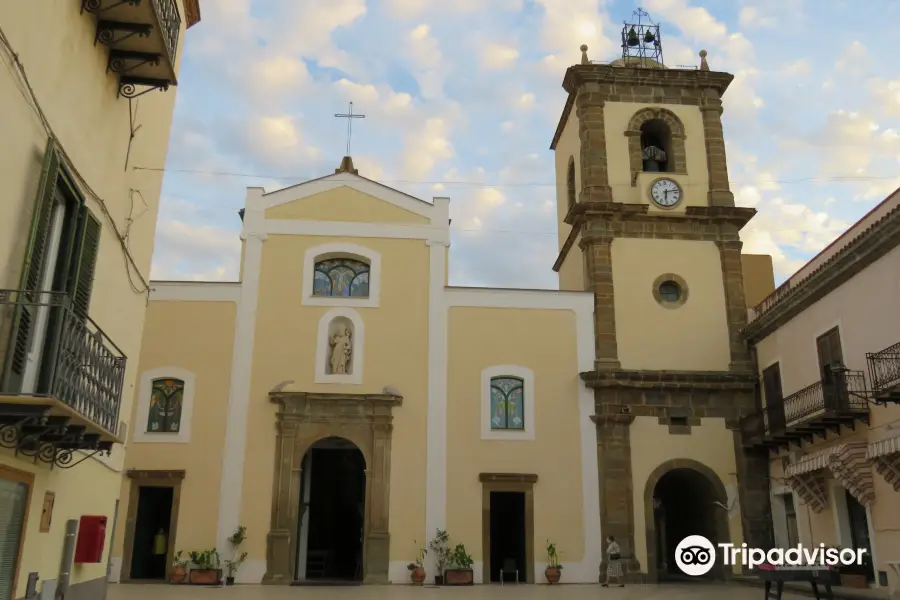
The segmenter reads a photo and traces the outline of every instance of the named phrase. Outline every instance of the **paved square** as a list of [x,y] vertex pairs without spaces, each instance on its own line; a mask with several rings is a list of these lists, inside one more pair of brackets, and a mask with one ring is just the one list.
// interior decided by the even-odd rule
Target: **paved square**
[[[724,600],[762,600],[764,593],[761,588],[740,585],[704,584],[635,585],[624,588],[603,588],[598,585],[562,585],[558,586],[536,585],[484,585],[469,587],[426,587],[400,586],[320,587],[242,586],[215,589],[195,586],[143,585],[110,585],[107,600],[331,600],[588,600]],[[784,593],[784,600],[797,600],[805,596]]]

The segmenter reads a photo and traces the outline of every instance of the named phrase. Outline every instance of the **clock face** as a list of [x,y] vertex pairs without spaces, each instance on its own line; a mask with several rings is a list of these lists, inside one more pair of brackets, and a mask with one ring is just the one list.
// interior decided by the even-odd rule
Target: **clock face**
[[663,207],[672,207],[679,203],[681,199],[681,189],[675,181],[666,178],[662,178],[654,182],[651,187],[650,192],[652,199],[659,205]]

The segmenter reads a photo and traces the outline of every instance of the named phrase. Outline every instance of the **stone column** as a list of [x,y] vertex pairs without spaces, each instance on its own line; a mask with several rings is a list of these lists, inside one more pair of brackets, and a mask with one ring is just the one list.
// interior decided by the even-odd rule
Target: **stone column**
[[295,497],[297,507],[291,506],[292,495],[290,489],[284,489],[284,482],[294,482],[300,475],[300,469],[294,470],[294,462],[296,431],[296,423],[279,419],[277,425],[275,473],[273,487],[270,531],[267,536],[267,569],[263,579],[263,584],[290,584],[293,579],[294,567],[292,561],[294,556],[295,536],[290,527],[292,511],[298,511],[300,499]]
[[367,507],[367,523],[365,527],[365,558],[364,583],[388,583],[389,572],[389,501],[391,433],[392,425],[388,423],[378,423],[373,425],[373,441],[372,464],[368,466],[366,473],[367,496],[370,500]]
[[594,239],[586,245],[584,255],[587,262],[587,270],[590,283],[588,289],[594,292],[595,312],[594,316],[595,330],[595,370],[610,370],[620,368],[617,353],[617,346],[611,252],[612,239]]
[[606,139],[604,120],[604,101],[596,83],[585,83],[578,89],[575,102],[576,114],[579,121],[581,188],[579,198],[579,202],[612,202],[612,192],[608,181]]
[[[708,202],[710,206],[734,206],[734,197],[729,186],[725,145],[721,116],[723,111],[721,99],[717,97],[711,98],[707,97],[704,103],[700,108],[703,120],[709,180]],[[716,95],[715,90],[705,90],[706,94]]]
[[722,268],[724,293],[726,304],[726,315],[729,335],[730,357],[730,370],[748,372],[753,370],[748,347],[741,337],[741,330],[747,325],[747,310],[744,292],[743,273],[741,255],[742,241],[716,241],[719,250]]
[[629,578],[633,580],[641,571],[640,563],[635,555],[634,533],[634,507],[631,462],[630,427],[635,416],[620,414],[618,415],[595,415],[592,419],[597,425],[598,449],[598,466],[600,485],[601,534],[604,538],[604,562],[601,566],[601,574],[605,572],[605,538],[609,535],[613,535],[619,545]]
[[743,447],[740,429],[733,429],[734,449],[737,469],[738,489],[741,512],[744,541],[749,547],[768,549],[774,547],[774,538],[771,511],[769,476],[769,457],[767,451],[754,451]]

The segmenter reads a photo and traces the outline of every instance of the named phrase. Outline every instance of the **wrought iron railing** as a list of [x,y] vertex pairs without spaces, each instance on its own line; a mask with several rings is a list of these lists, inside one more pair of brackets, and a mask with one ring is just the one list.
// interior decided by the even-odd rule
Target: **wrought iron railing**
[[834,370],[829,381],[819,381],[787,396],[779,403],[772,404],[743,418],[740,425],[745,440],[760,440],[765,437],[780,436],[793,427],[801,426],[806,422],[818,416],[857,414],[861,415],[868,412],[869,406],[864,373],[860,371]]
[[884,391],[896,386],[900,386],[900,342],[878,352],[866,354],[872,390],[877,393]]
[[174,67],[178,45],[181,23],[181,18],[177,6],[176,0],[152,0],[152,4],[160,27],[171,63]]
[[125,356],[93,320],[76,309],[67,293],[0,290],[0,321],[16,328],[9,340],[0,391],[7,395],[52,397],[69,406],[82,416],[115,435],[118,428],[126,360]]

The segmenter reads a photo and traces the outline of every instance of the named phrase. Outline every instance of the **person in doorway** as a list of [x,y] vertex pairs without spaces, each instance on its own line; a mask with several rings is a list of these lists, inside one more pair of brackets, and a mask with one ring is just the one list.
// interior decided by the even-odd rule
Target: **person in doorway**
[[606,550],[607,556],[607,564],[606,579],[602,586],[609,587],[610,579],[612,578],[619,582],[619,587],[625,587],[623,571],[621,564],[620,546],[616,543],[614,536],[609,535],[606,540],[608,545]]

